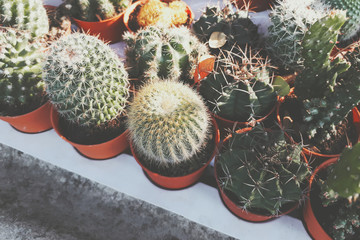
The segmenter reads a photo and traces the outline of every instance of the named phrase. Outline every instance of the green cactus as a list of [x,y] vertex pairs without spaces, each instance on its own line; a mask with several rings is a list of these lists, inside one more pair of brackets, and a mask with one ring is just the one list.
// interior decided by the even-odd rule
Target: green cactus
[[357,0],[322,0],[325,1],[323,2],[327,4],[332,8],[342,10],[346,10],[347,15],[348,19],[341,29],[341,33],[342,33],[339,37],[340,42],[343,42],[348,40],[354,37],[359,33],[360,29],[360,2]]
[[38,37],[48,33],[49,29],[49,23],[46,11],[41,0],[0,0],[0,25],[7,27],[12,27],[17,28],[21,30],[25,30],[30,31],[33,37]]
[[206,46],[199,42],[197,38],[193,36],[189,29],[185,27],[171,28],[167,28],[155,26],[150,26],[135,33],[131,33],[127,32],[124,36],[124,39],[127,45],[126,49],[127,63],[131,77],[142,79],[165,78],[177,79],[189,84],[193,83],[194,73],[200,57],[207,54],[207,50]]
[[304,192],[301,187],[310,173],[308,166],[301,157],[302,146],[285,142],[284,132],[280,130],[267,131],[260,125],[256,125],[251,131],[244,133],[233,133],[230,139],[224,143],[224,147],[218,156],[217,167],[221,173],[219,177],[220,185],[223,190],[231,192],[236,198],[235,202],[239,203],[239,206],[245,210],[261,210],[262,214],[276,215],[281,213],[281,208],[285,203],[297,202],[303,198]]
[[231,50],[235,44],[243,49],[247,46],[255,47],[259,37],[257,31],[257,26],[253,23],[249,17],[248,12],[244,11],[239,11],[233,12],[231,6],[228,5],[221,10],[218,6],[207,7],[198,20],[193,24],[193,28],[197,36],[204,42],[209,42],[213,33],[222,33],[225,39],[223,42],[223,46],[219,47],[220,45],[215,44],[215,46],[210,45],[210,49],[213,54],[218,54],[219,49],[226,50]]
[[56,108],[60,115],[64,117],[67,121],[83,126],[99,126],[114,119],[123,113],[129,96],[129,87],[128,76],[124,66],[116,54],[112,51],[110,47],[95,37],[79,33],[75,33],[64,37],[53,43],[49,51],[44,68],[44,72],[43,77],[46,84],[46,90],[52,103]]
[[326,8],[320,1],[314,0],[309,0],[301,1],[301,5],[298,0],[281,0],[275,5],[270,14],[271,25],[269,26],[268,35],[265,41],[266,49],[275,65],[282,67],[286,70],[295,70],[297,71],[302,69],[301,46],[302,41],[306,33],[311,25],[326,15]]
[[44,58],[44,49],[39,42],[33,41],[30,33],[10,28],[2,28],[0,31],[0,97],[1,115],[17,115],[32,111],[43,104],[45,99],[44,94],[45,90],[41,75],[42,73],[42,65]]
[[214,71],[201,81],[199,92],[204,98],[210,110],[215,114],[229,120],[242,122],[249,121],[263,117],[273,108],[277,100],[277,95],[271,83],[271,78],[267,69],[268,65],[263,59],[259,58],[257,53],[247,57],[245,52],[241,58],[243,62],[239,62],[232,57],[232,52],[220,54],[216,61]]
[[190,161],[207,143],[209,135],[210,123],[210,119],[205,106],[200,96],[193,90],[189,87],[181,83],[169,80],[157,80],[146,85],[139,90],[130,106],[128,113],[128,127],[135,149],[145,156],[146,160],[154,163],[158,166],[171,166],[180,164]]
[[85,21],[94,22],[96,21],[108,19],[123,11],[131,2],[131,0],[64,0],[63,4],[60,5],[60,10],[61,8],[63,14],[69,16]]

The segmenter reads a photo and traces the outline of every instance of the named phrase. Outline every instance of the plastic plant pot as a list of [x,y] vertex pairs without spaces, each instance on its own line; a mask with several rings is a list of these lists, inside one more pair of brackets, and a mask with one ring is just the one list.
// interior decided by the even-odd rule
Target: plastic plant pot
[[246,8],[248,7],[250,11],[257,12],[265,11],[266,10],[271,9],[272,6],[274,2],[274,0],[237,0],[232,2],[240,9]]

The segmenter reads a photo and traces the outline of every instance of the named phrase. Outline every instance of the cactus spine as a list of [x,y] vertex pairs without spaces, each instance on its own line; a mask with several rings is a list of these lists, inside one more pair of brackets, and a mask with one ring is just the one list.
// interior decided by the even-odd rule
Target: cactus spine
[[130,135],[136,150],[146,156],[147,160],[155,163],[160,166],[176,165],[189,160],[203,148],[207,141],[210,124],[209,117],[204,104],[200,96],[189,87],[177,82],[168,80],[162,80],[149,83],[140,89],[130,106],[128,113],[128,127],[130,131]]
[[265,211],[269,214],[274,215],[281,213],[281,208],[285,203],[298,202],[304,196],[304,192],[301,188],[301,184],[305,181],[310,172],[307,165],[301,158],[301,152],[302,146],[299,145],[286,143],[284,135],[282,131],[267,131],[260,125],[258,125],[250,131],[245,133],[234,133],[228,141],[224,143],[224,148],[218,156],[217,167],[221,173],[219,177],[220,185],[223,190],[228,191],[236,196],[236,200],[244,210],[259,209]]
[[70,122],[76,123],[83,126],[98,126],[114,119],[124,111],[129,95],[129,85],[127,73],[123,65],[116,54],[110,48],[110,47],[95,37],[79,33],[76,33],[71,35],[63,37],[54,43],[51,47],[45,63],[43,76],[46,84],[46,90],[52,103],[61,115]]
[[0,0],[0,25],[7,27],[12,27],[17,28],[21,30],[25,30],[30,31],[33,37],[41,36],[49,32],[49,24],[47,14],[45,9],[41,0]]
[[198,63],[198,59],[202,56],[207,54],[207,49],[204,45],[200,43],[196,37],[192,35],[189,29],[185,27],[173,28],[170,29],[161,27],[151,26],[134,33],[126,33],[124,36],[127,46],[126,50],[127,64],[130,68],[130,76],[136,78],[144,79],[161,78],[167,78],[178,79],[186,83],[192,83],[195,69]]
[[[44,50],[39,43],[31,40],[30,33],[8,28],[0,29],[0,104],[2,107],[0,111],[2,115],[25,114],[21,111],[31,111],[42,104],[44,99],[44,83],[41,77],[41,65],[44,59],[43,52]],[[33,107],[33,109],[29,109],[29,107]]]

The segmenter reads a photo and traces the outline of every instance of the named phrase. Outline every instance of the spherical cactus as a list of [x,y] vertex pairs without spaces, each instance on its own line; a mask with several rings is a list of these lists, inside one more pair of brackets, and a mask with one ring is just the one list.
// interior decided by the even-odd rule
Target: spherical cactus
[[193,83],[194,73],[198,63],[198,59],[202,56],[207,54],[207,49],[205,45],[200,43],[198,39],[192,35],[189,29],[185,27],[173,28],[167,28],[152,26],[134,33],[126,33],[124,36],[127,46],[126,50],[127,62],[131,77],[143,79],[162,78],[167,78],[178,79],[186,83]]
[[30,31],[33,37],[41,36],[49,32],[49,24],[47,14],[45,9],[41,0],[0,0],[0,25],[7,27],[12,27],[24,30]]
[[116,54],[112,51],[110,47],[97,38],[89,35],[78,33],[63,37],[54,43],[53,43],[49,51],[44,68],[44,72],[43,76],[46,84],[46,90],[52,103],[60,114],[70,122],[85,126],[93,126],[100,125],[106,122],[114,119],[124,111],[129,95],[129,85],[127,72]]
[[44,49],[38,42],[31,40],[30,33],[8,28],[0,29],[0,105],[1,107],[0,111],[2,115],[24,114],[23,110],[28,112],[38,107],[43,103],[44,97],[44,83],[41,78],[42,68],[41,64],[43,63],[44,57]]
[[220,187],[226,192],[230,192],[235,195],[238,205],[245,210],[255,209],[265,211],[269,214],[274,215],[281,213],[281,208],[284,204],[291,203],[296,203],[304,197],[304,192],[301,186],[310,174],[310,170],[305,162],[301,157],[302,146],[294,144],[290,144],[286,142],[282,131],[267,131],[259,125],[250,131],[245,133],[234,133],[228,141],[224,143],[224,147],[218,156],[218,160],[216,164],[218,170]]
[[140,89],[130,106],[128,113],[128,127],[130,131],[130,135],[136,150],[146,157],[148,161],[154,162],[160,166],[176,165],[189,160],[201,150],[206,142],[209,135],[210,121],[205,105],[200,96],[189,87],[175,81],[163,80],[149,83]]

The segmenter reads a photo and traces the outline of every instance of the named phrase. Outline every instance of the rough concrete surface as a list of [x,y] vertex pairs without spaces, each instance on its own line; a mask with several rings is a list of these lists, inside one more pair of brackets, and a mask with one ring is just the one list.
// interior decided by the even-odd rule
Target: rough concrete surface
[[124,194],[52,165],[46,163],[5,145],[0,144],[0,240],[73,240],[77,239],[94,240],[161,239],[167,240],[188,239],[234,239],[223,234],[191,221],[171,212]]

